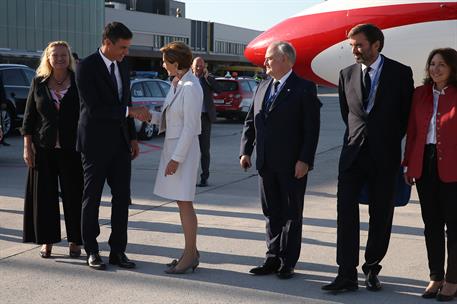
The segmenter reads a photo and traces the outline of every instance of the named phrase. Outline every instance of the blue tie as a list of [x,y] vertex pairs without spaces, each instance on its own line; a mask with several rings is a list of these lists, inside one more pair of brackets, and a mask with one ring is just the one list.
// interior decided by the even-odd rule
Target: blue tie
[[277,93],[280,82],[281,81],[274,81],[273,84],[274,92],[273,90],[273,95],[272,95],[266,100],[265,105],[265,110],[269,111],[271,106],[273,102],[276,98]]

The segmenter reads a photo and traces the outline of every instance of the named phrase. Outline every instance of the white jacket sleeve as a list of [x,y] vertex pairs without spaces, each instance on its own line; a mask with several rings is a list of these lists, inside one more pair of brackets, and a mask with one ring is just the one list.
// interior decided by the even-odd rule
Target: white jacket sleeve
[[172,159],[180,163],[184,161],[187,155],[190,146],[193,140],[199,140],[195,137],[201,133],[201,114],[203,99],[203,93],[200,85],[192,82],[184,83],[183,91],[184,97],[183,95],[184,101],[182,105],[183,119],[183,127],[173,154]]

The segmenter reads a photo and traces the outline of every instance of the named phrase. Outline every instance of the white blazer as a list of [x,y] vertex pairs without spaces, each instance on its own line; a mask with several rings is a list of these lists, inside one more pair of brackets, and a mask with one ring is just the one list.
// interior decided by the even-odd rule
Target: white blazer
[[192,142],[201,132],[201,113],[203,101],[203,92],[198,78],[193,75],[190,69],[179,81],[175,89],[172,86],[166,97],[158,123],[159,125],[159,134],[165,131],[165,140],[170,139],[179,139],[171,159],[181,163],[185,158]]

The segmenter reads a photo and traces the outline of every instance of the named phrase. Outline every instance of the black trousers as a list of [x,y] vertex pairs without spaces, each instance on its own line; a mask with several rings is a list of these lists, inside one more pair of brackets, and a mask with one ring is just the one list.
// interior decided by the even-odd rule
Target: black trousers
[[389,245],[394,209],[394,196],[397,176],[399,168],[390,172],[384,168],[377,168],[375,162],[371,157],[367,148],[363,148],[350,168],[339,173],[337,191],[337,263],[339,267],[339,275],[353,280],[357,280],[357,267],[359,263],[360,231],[359,196],[365,183],[368,183],[369,201],[369,228],[365,254],[365,262],[362,269],[366,275],[370,270],[378,274],[381,268],[380,263],[387,251]]
[[61,242],[60,214],[59,203],[59,182],[62,195],[62,199],[67,237],[68,242],[72,242],[82,245],[81,232],[81,209],[83,186],[83,174],[80,153],[73,151],[68,151],[61,149],[44,149],[37,146],[35,158],[35,168],[29,168],[27,180],[24,207],[23,242],[33,242],[39,244],[49,244]]
[[209,177],[210,155],[210,148],[211,126],[211,121],[208,114],[202,111],[201,118],[201,133],[199,136],[199,141],[201,156],[201,168],[202,172],[200,176],[202,180],[207,180]]
[[286,266],[294,268],[299,258],[301,248],[302,228],[304,197],[307,181],[307,176],[300,179],[295,178],[293,172],[276,172],[267,168],[263,168],[259,173],[259,183],[261,202],[263,213],[266,219],[266,226],[267,258],[280,258],[282,263]]
[[84,172],[84,185],[82,215],[82,235],[86,254],[97,253],[99,249],[97,238],[100,233],[99,221],[99,208],[105,180],[110,187],[112,196],[111,225],[112,231],[109,240],[111,252],[116,253],[125,252],[127,243],[128,213],[128,208],[130,201],[131,154],[124,145],[119,144],[118,148],[109,150],[105,149],[101,154],[99,150],[93,153],[83,153],[82,156]]
[[[421,208],[424,225],[424,232],[428,257],[428,261],[430,272],[430,280],[439,281],[444,279],[448,282],[453,283],[457,283],[457,182],[448,183],[442,182],[439,178],[437,168],[436,148],[435,145],[426,145],[424,156],[422,177],[417,180],[417,187]],[[444,272],[445,266],[445,250],[446,246],[445,235],[445,226],[447,237],[447,252],[448,256],[446,273]]]

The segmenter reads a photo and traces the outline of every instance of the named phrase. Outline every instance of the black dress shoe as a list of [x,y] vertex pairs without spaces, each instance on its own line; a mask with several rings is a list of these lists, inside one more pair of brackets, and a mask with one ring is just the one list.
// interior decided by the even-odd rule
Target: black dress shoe
[[321,287],[322,290],[335,292],[348,291],[356,291],[358,288],[358,283],[356,280],[352,280],[341,276],[337,276],[334,281],[328,284]]
[[251,269],[249,272],[254,275],[266,275],[271,274],[277,272],[281,265],[281,263],[279,259],[272,258],[268,258],[263,264],[257,267]]
[[381,283],[378,278],[377,274],[371,271],[369,271],[365,279],[365,283],[367,290],[372,291],[379,291],[381,288]]
[[120,253],[110,253],[109,258],[109,263],[113,265],[116,265],[122,268],[135,268],[136,266],[136,264],[128,259],[124,252]]
[[283,266],[285,265],[281,266],[277,272],[277,276],[281,279],[289,279],[293,277],[294,275],[294,269],[293,267]]
[[201,178],[200,183],[197,184],[197,187],[204,187],[208,186],[207,180],[206,179],[202,179]]
[[99,254],[100,253],[92,253],[88,255],[87,260],[87,265],[91,268],[98,270],[104,270],[106,269],[106,265],[101,258]]

